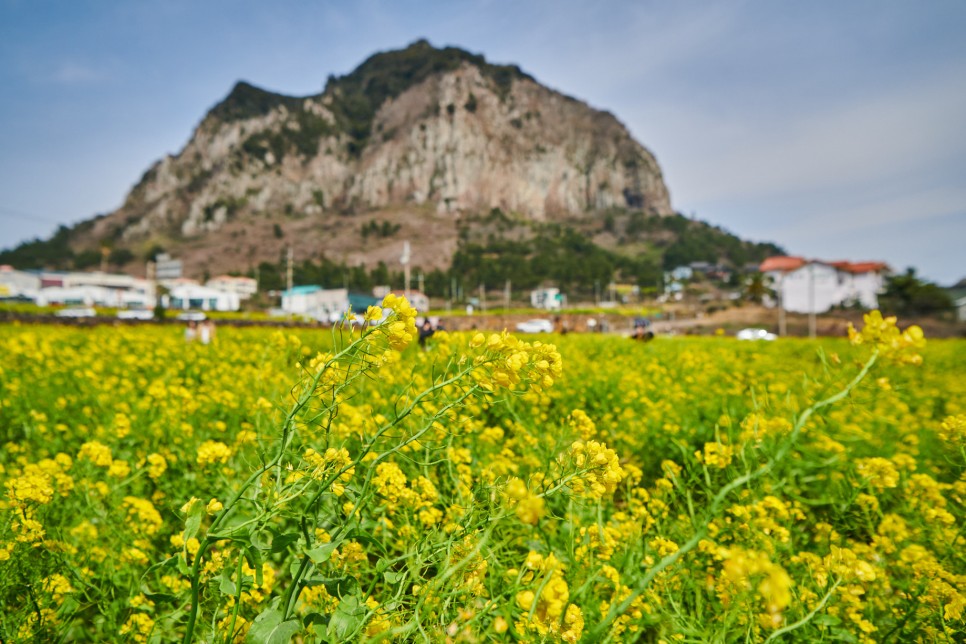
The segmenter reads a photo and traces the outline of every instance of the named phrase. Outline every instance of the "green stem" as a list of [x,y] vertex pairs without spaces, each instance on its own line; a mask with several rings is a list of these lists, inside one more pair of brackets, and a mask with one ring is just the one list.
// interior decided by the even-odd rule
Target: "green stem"
[[876,349],[855,377],[842,390],[826,399],[813,404],[800,415],[794,425],[791,433],[772,458],[756,470],[742,475],[723,487],[713,498],[701,526],[696,531],[692,538],[676,551],[666,556],[650,569],[635,589],[619,604],[612,604],[610,609],[600,622],[590,633],[590,641],[599,641],[606,630],[617,616],[623,614],[639,596],[643,594],[658,575],[696,547],[707,534],[710,524],[718,515],[725,502],[732,492],[771,471],[780,463],[795,444],[802,430],[809,419],[815,412],[836,403],[846,397],[863,380],[877,360],[878,354]]
[[236,586],[235,604],[233,608],[231,621],[226,639],[226,644],[232,644],[234,640],[234,634],[235,626],[240,607],[242,591],[242,575],[244,556],[242,552],[239,552],[238,564],[236,574]]
[[311,399],[322,376],[330,367],[357,347],[357,343],[353,342],[330,359],[310,380],[311,386],[307,387],[287,415],[282,427],[282,435],[280,445],[274,457],[251,475],[231,497],[213,521],[195,556],[190,575],[191,587],[191,600],[183,643],[188,644],[192,642],[199,609],[200,581],[201,562],[208,549],[215,541],[211,536],[224,519],[229,516],[235,506],[252,485],[273,468],[280,465],[286,449],[294,434],[294,422],[297,415]]
[[801,619],[795,622],[775,631],[766,639],[764,644],[768,644],[782,635],[793,631],[804,626],[808,623],[825,607],[835,591],[842,581],[836,581],[817,606],[805,616]]

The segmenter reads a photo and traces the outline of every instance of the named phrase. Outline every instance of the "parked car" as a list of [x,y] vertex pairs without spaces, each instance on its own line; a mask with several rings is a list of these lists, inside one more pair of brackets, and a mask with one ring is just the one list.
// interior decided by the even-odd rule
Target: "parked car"
[[151,320],[154,318],[154,314],[153,310],[146,308],[134,308],[130,309],[122,309],[117,312],[117,318],[124,320]]
[[204,312],[196,311],[185,311],[177,314],[176,320],[184,322],[188,322],[193,321],[198,322],[206,320],[208,318]]
[[58,310],[55,315],[59,317],[70,318],[83,318],[96,317],[97,314],[94,308],[86,307],[73,307]]
[[778,337],[773,333],[769,332],[764,329],[756,328],[747,328],[739,331],[736,336],[738,340],[743,340],[756,341],[760,340],[769,341],[774,341]]
[[554,329],[552,322],[550,320],[542,319],[532,319],[516,324],[516,331],[523,333],[551,333]]

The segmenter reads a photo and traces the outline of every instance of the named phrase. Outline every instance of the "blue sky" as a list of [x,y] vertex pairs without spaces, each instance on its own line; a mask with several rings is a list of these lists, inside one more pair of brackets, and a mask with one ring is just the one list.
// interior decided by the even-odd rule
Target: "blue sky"
[[541,82],[615,114],[659,158],[675,208],[752,239],[776,241],[793,253],[828,259],[883,259],[899,270],[913,265],[926,277],[946,285],[966,275],[966,1],[885,1],[573,2],[565,1],[384,2],[124,1],[0,0],[0,248],[52,232],[58,223],[70,223],[114,209],[152,161],[181,149],[202,117],[240,79],[294,96],[320,92],[328,75],[346,73],[375,51],[402,47],[420,37],[484,54],[491,62],[516,63]]

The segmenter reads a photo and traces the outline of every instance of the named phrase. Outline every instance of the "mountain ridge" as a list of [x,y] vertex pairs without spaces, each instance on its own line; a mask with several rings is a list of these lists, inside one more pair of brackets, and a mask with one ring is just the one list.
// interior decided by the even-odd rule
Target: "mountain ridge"
[[411,240],[415,262],[427,269],[449,269],[469,222],[494,210],[531,224],[575,224],[575,230],[592,230],[606,212],[623,211],[649,217],[667,217],[674,214],[660,167],[652,153],[632,137],[626,127],[612,114],[544,86],[515,65],[494,65],[481,56],[455,47],[436,48],[420,39],[402,50],[375,53],[346,75],[329,77],[322,93],[301,97],[272,92],[241,80],[205,114],[183,149],[152,164],[117,209],[53,236],[75,267],[100,258],[101,248],[108,248],[119,266],[133,272],[161,249],[181,257],[190,275],[251,271],[292,247],[299,258],[370,268],[397,259],[404,239]]

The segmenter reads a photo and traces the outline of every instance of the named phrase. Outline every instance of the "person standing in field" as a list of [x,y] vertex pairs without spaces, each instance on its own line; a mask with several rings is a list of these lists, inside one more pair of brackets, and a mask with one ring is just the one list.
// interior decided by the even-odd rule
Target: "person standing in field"
[[215,327],[213,321],[209,318],[202,322],[200,326],[199,334],[202,344],[207,345],[213,341],[215,337]]
[[197,324],[194,320],[188,322],[184,333],[185,337],[185,341],[189,343],[193,342],[196,338],[198,333]]
[[427,340],[436,332],[429,318],[425,318],[419,330],[418,341],[421,348],[425,350]]

